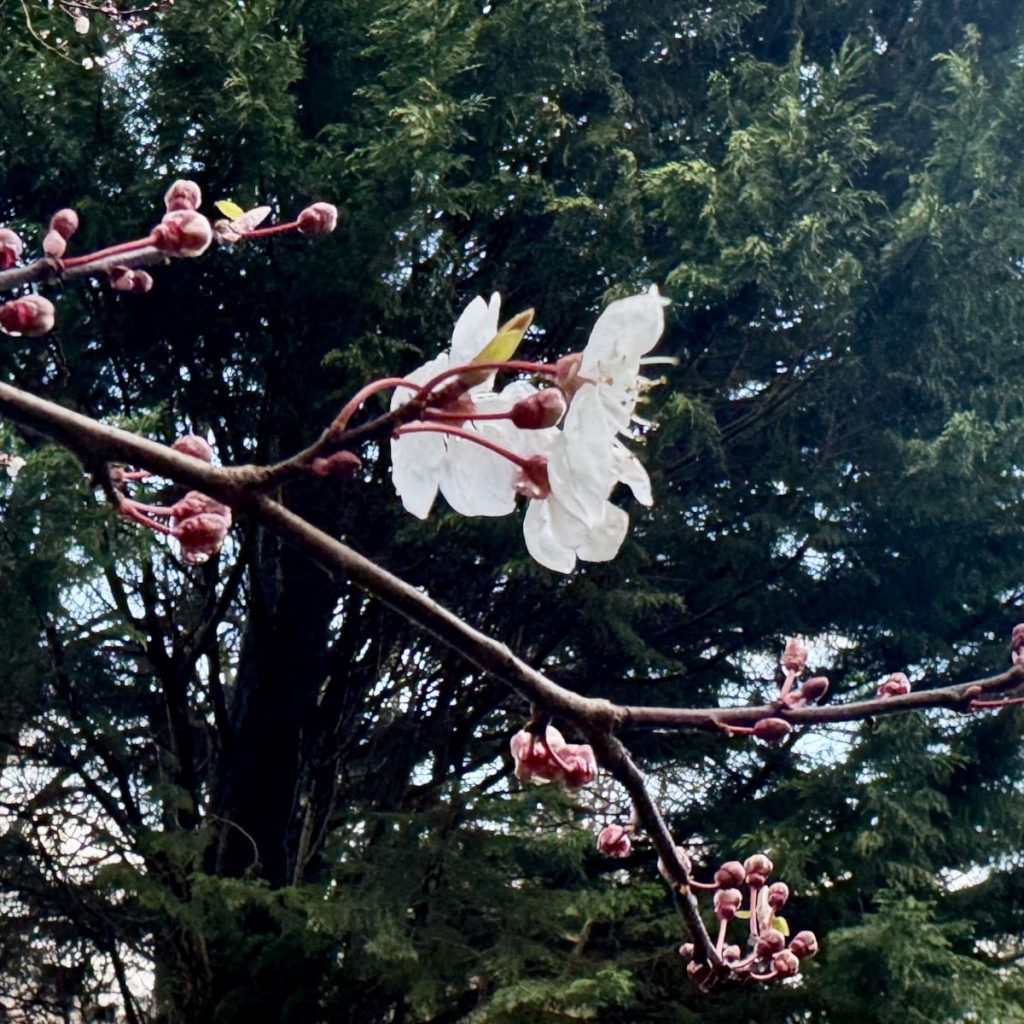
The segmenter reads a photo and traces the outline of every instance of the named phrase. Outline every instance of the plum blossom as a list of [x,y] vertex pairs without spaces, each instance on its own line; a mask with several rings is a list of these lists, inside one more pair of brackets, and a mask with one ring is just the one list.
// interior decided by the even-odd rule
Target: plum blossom
[[[391,441],[393,483],[407,511],[425,520],[439,491],[453,508],[462,515],[504,516],[514,510],[517,466],[504,457],[469,440],[438,433],[407,433]],[[454,327],[450,349],[408,375],[405,380],[414,385],[424,385],[450,367],[469,364],[498,332],[500,297],[495,292],[488,302],[478,296],[466,308]],[[519,400],[535,392],[527,382],[514,382],[497,395],[490,389],[494,374],[490,372],[485,380],[469,388],[458,404],[461,411],[486,413],[507,412]],[[490,440],[504,448],[514,448],[519,431],[507,420],[464,421],[461,428]],[[415,389],[396,388],[390,408],[397,409],[412,399]]]
[[588,744],[574,744],[566,743],[561,733],[552,726],[547,726],[542,737],[525,729],[515,734],[510,741],[511,752],[514,760],[516,777],[523,782],[562,780],[569,788],[577,788],[589,782],[596,776],[597,766],[593,749]]

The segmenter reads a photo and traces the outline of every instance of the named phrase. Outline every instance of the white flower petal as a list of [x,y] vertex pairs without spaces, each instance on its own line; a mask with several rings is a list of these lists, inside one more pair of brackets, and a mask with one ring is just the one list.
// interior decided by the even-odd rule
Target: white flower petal
[[[504,457],[469,440],[452,437],[447,440],[447,455],[440,469],[440,490],[453,509],[463,516],[504,516],[514,511],[516,494],[515,485],[519,470],[517,465]],[[485,438],[489,433],[467,424],[467,429]]]
[[594,562],[609,561],[617,555],[628,531],[629,517],[625,511],[608,502],[605,505],[603,518],[589,530],[585,540],[575,551],[580,559]]
[[471,362],[497,333],[500,307],[500,295],[495,291],[488,302],[478,295],[465,309],[457,322],[453,331],[450,353],[453,367]]
[[544,500],[530,502],[524,520],[523,530],[524,538],[528,552],[536,561],[550,569],[566,574],[571,573],[575,566],[576,560],[574,551],[562,543],[551,531],[549,503]]
[[650,507],[653,503],[653,498],[649,476],[645,468],[638,458],[620,442],[616,440],[613,445],[615,473],[618,481],[624,483],[629,487],[637,501],[646,506]]
[[663,300],[656,294],[647,293],[612,302],[603,312],[596,323],[584,350],[580,370],[582,376],[591,376],[602,364],[625,356],[638,365],[640,357],[650,351],[656,344],[664,329]]
[[405,434],[391,441],[392,469],[393,484],[407,511],[421,519],[427,518],[437,494],[441,467],[446,455],[445,437],[437,433]]

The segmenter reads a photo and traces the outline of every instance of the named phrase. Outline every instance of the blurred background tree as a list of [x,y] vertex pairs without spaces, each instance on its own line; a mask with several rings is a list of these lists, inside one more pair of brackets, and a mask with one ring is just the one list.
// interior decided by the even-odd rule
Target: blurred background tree
[[[661,353],[679,357],[645,407],[642,456],[655,481],[655,508],[629,507],[634,527],[619,559],[562,578],[529,562],[515,521],[462,520],[440,506],[425,524],[406,517],[392,492],[387,451],[371,449],[358,480],[289,484],[288,506],[430,593],[569,687],[624,702],[708,706],[771,696],[783,635],[804,632],[837,700],[867,694],[888,671],[952,682],[1003,668],[1008,629],[1020,615],[1024,228],[1022,10],[1009,0],[720,2],[186,0],[129,11],[30,0],[0,6],[0,218],[35,243],[54,209],[73,205],[83,220],[75,251],[147,232],[170,180],[194,178],[210,199],[269,205],[284,219],[318,198],[342,208],[340,233],[313,245],[287,236],[159,271],[149,296],[117,295],[97,282],[58,294],[59,330],[44,340],[5,340],[0,355],[4,380],[165,441],[189,429],[211,437],[224,463],[275,460],[309,443],[362,382],[415,367],[444,347],[457,313],[473,295],[501,291],[507,312],[537,307],[532,356],[578,350],[603,301],[657,283],[672,301]],[[346,581],[330,576],[243,519],[218,562],[188,568],[169,547],[114,520],[68,454],[11,429],[4,446],[29,460],[16,482],[0,485],[0,879],[0,1004],[11,1021],[458,1023],[762,1021],[1021,1020],[1023,772],[1019,710],[965,718],[939,713],[800,733],[774,748],[710,735],[626,735],[705,878],[722,859],[766,849],[794,891],[790,921],[818,931],[824,950],[797,983],[702,996],[688,984],[675,947],[685,935],[643,842],[626,861],[605,862],[592,848],[598,827],[629,812],[614,788],[524,790],[511,778],[508,740],[529,709]]]

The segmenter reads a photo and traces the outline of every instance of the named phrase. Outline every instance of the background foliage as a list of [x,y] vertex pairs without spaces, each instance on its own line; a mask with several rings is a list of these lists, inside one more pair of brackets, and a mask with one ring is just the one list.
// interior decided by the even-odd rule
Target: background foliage
[[[416,366],[444,346],[456,313],[473,295],[501,290],[507,311],[537,307],[536,356],[578,349],[603,300],[658,282],[673,302],[661,351],[680,358],[644,411],[656,426],[640,431],[658,502],[650,512],[631,506],[634,528],[619,560],[559,578],[527,560],[516,521],[464,521],[440,507],[426,524],[405,517],[391,490],[387,452],[369,451],[361,480],[290,484],[287,504],[409,580],[581,693],[635,703],[706,705],[770,695],[782,636],[805,632],[838,700],[868,693],[885,672],[956,681],[1000,669],[1022,596],[1021,421],[1024,82],[1020,5],[1002,0],[856,2],[464,0],[181,0],[129,29],[98,15],[81,37],[59,6],[0,4],[0,218],[33,240],[56,207],[80,210],[80,249],[148,231],[171,179],[193,177],[208,195],[291,215],[315,198],[339,204],[343,230],[317,245],[289,237],[168,268],[142,299],[89,285],[58,295],[60,327],[49,339],[3,343],[4,379],[166,441],[186,429],[212,433],[223,462],[269,461],[309,443],[362,382]],[[705,735],[628,735],[705,878],[722,859],[766,848],[795,892],[789,918],[825,938],[801,984],[700,996],[683,979],[679,922],[642,843],[627,862],[603,862],[591,848],[598,825],[628,812],[621,794],[596,788],[576,800],[511,781],[507,740],[528,709],[390,612],[242,521],[218,564],[189,569],[165,545],[114,521],[70,457],[29,436],[6,434],[7,448],[30,459],[16,483],[0,484],[0,755],[0,1001],[10,1019],[190,1022],[602,1022],[1019,1020],[1022,979],[1020,711],[958,719],[943,713],[828,729],[769,748]]]

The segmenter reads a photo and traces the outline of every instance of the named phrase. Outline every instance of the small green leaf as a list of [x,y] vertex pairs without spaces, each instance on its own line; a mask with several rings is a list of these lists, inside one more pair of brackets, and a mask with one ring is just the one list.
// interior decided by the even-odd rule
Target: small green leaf
[[777,916],[774,919],[772,923],[772,927],[786,937],[790,936],[790,930],[787,922],[785,918]]
[[532,321],[534,312],[532,308],[518,314],[502,326],[499,331],[473,359],[473,363],[496,363],[508,361],[515,352]]
[[232,220],[242,216],[245,212],[240,206],[229,200],[217,200],[214,204],[217,210],[226,217]]
[[739,919],[745,920],[750,918],[750,910],[743,910],[741,911],[737,911],[734,916]]

